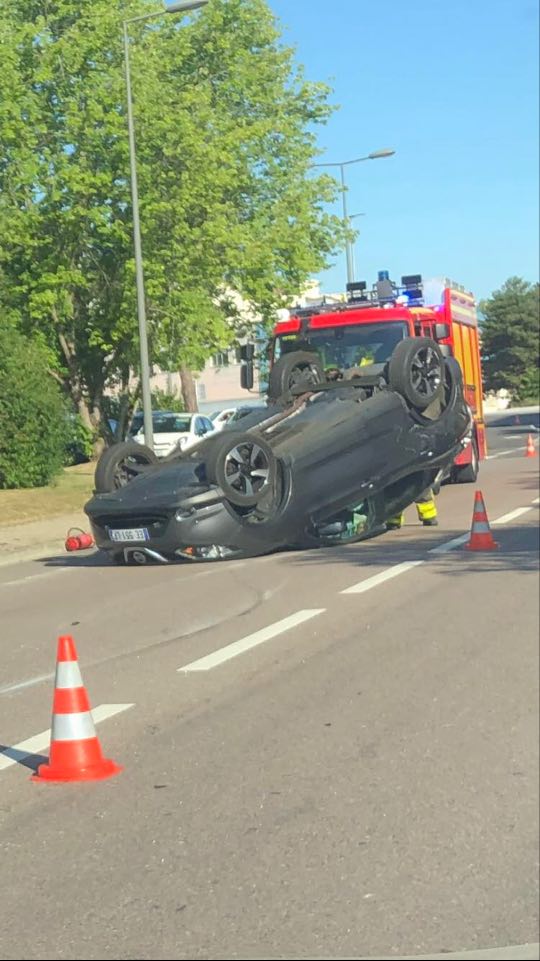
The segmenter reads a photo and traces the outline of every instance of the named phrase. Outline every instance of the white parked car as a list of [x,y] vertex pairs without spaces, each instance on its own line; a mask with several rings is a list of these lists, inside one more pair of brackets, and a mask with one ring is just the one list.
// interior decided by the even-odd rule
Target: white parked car
[[213,412],[210,417],[216,431],[221,431],[235,413],[238,408],[235,407]]
[[[153,411],[154,451],[158,457],[164,457],[177,447],[183,450],[192,447],[210,433],[215,431],[212,421],[204,415],[196,413],[180,413],[164,411]],[[129,438],[141,444],[145,444],[143,417],[142,412],[138,412],[134,417],[129,432]]]

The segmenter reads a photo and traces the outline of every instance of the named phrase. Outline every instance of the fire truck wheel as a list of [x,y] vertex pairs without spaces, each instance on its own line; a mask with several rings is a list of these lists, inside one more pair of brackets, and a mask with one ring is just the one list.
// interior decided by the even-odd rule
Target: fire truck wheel
[[269,376],[268,395],[271,400],[285,399],[290,400],[292,389],[304,387],[307,392],[314,386],[324,382],[325,377],[322,365],[316,353],[307,351],[294,351],[281,357],[274,365]]
[[206,458],[206,472],[208,481],[219,486],[230,503],[239,507],[252,507],[258,504],[274,489],[277,470],[277,461],[270,445],[262,438],[252,433],[228,430],[215,439]]
[[96,493],[110,493],[125,486],[149,466],[157,463],[157,457],[151,449],[134,441],[116,443],[103,452],[96,465],[94,485]]
[[439,347],[435,341],[426,337],[411,337],[399,342],[394,350],[390,359],[388,377],[390,387],[404,397],[408,403],[419,411],[423,411],[436,399],[442,396],[444,388],[444,359]]

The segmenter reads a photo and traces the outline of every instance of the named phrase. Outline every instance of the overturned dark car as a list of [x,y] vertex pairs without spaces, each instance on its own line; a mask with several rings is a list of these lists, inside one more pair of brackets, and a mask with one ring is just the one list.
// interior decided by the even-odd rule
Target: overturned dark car
[[175,451],[158,463],[151,449],[132,442],[117,444],[105,451],[96,467],[95,494],[85,507],[97,545],[119,563],[170,562],[176,560],[216,560],[259,555],[286,548],[313,548],[358,541],[382,530],[386,520],[413,502],[429,486],[439,483],[470,436],[471,413],[464,399],[461,369],[454,359],[444,357],[434,340],[416,337],[399,341],[388,362],[350,369],[323,371],[316,353],[297,351],[283,355],[271,370],[267,405],[242,418],[242,430],[228,427],[186,451]]

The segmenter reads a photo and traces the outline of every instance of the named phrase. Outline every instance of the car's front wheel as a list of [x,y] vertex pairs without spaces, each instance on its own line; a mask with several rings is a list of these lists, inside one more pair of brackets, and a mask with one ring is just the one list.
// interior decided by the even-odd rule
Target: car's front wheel
[[209,482],[219,486],[231,504],[241,507],[254,507],[273,490],[276,478],[277,466],[276,458],[269,444],[262,438],[253,433],[228,431],[216,437],[206,457],[206,472]]
[[389,362],[388,377],[390,387],[402,395],[409,404],[419,411],[424,411],[430,404],[443,395],[445,374],[443,355],[437,343],[428,337],[411,337],[399,342],[393,352]]

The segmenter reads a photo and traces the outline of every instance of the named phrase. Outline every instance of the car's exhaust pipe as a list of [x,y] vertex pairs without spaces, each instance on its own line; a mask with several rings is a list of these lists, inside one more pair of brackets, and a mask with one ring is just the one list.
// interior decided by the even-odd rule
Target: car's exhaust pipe
[[160,563],[165,564],[169,564],[168,560],[156,551],[146,548],[124,549],[124,556],[127,563],[131,558],[137,565],[143,565],[147,563],[149,558],[156,560]]

